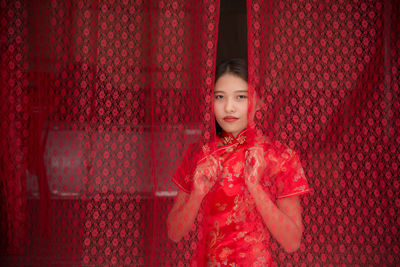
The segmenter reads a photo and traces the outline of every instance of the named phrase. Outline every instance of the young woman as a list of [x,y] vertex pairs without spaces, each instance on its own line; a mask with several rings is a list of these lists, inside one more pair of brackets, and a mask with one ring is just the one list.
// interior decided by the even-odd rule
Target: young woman
[[303,228],[299,195],[309,191],[302,167],[296,153],[278,142],[256,134],[252,120],[254,116],[257,96],[250,97],[248,92],[247,75],[247,66],[243,60],[232,59],[222,63],[217,69],[215,82],[214,112],[217,125],[217,138],[207,147],[216,147],[214,151],[206,156],[203,151],[194,144],[189,147],[180,166],[172,179],[180,189],[167,219],[168,237],[177,242],[190,231],[200,210],[204,209],[200,221],[199,243],[192,261],[193,266],[269,266],[274,263],[269,250],[270,238],[271,234],[288,253],[299,249]]

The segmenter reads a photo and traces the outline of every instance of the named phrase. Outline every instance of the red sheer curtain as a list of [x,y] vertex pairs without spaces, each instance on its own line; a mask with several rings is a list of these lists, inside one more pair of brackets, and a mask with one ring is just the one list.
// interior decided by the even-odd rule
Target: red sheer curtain
[[[166,238],[165,219],[177,189],[170,180],[188,144],[200,140],[206,143],[214,132],[214,121],[211,109],[219,11],[219,1],[172,0],[144,1],[53,0],[15,1],[0,0],[1,66],[1,130],[0,201],[2,262],[11,265],[78,265],[187,266],[196,245],[196,232],[192,232],[176,245]],[[399,262],[399,182],[398,177],[400,137],[399,88],[400,10],[397,1],[342,0],[338,1],[247,1],[250,86],[257,91],[264,104],[255,117],[258,128],[298,151],[313,193],[302,198],[304,230],[302,245],[296,253],[287,254],[274,242],[271,249],[279,265],[356,265],[393,266]]]
[[341,265],[352,266],[391,266],[399,263],[399,184],[398,175],[400,138],[399,133],[399,57],[399,6],[397,1],[268,1],[248,0],[248,34],[250,85],[261,95],[264,105],[256,115],[257,124],[266,134],[274,137],[298,151],[313,193],[302,198],[305,231],[300,249],[292,255],[285,254],[275,243],[272,248],[281,265],[315,266]]
[[[4,262],[11,264],[46,265],[61,264],[154,266],[183,264],[190,259],[190,238],[176,246],[166,238],[165,219],[177,188],[169,181],[188,144],[198,140],[206,142],[215,130],[210,107],[215,63],[219,8],[219,1],[105,1],[83,0],[57,1],[39,0],[35,1],[1,1],[1,72],[2,76],[1,187],[2,237]],[[189,253],[179,253],[185,243]]]

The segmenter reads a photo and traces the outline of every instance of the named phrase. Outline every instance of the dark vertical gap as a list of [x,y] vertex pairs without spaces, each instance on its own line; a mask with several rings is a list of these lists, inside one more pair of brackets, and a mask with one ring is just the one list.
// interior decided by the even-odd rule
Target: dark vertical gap
[[217,65],[222,61],[233,57],[247,59],[247,21],[246,0],[220,0],[220,15],[218,36],[217,49],[217,57],[216,61]]

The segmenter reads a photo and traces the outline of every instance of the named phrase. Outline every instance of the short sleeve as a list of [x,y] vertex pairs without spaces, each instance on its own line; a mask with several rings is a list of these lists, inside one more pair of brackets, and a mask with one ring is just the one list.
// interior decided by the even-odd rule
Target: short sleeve
[[297,155],[293,150],[289,149],[285,149],[281,154],[283,162],[281,166],[280,171],[277,175],[275,181],[277,189],[276,196],[277,199],[298,195],[306,193],[310,191],[304,172],[299,159]]
[[172,181],[182,190],[187,193],[190,193],[191,191],[193,180],[193,173],[195,169],[198,156],[198,153],[196,153],[195,145],[194,144],[190,144],[183,157],[183,159],[180,164],[173,176]]

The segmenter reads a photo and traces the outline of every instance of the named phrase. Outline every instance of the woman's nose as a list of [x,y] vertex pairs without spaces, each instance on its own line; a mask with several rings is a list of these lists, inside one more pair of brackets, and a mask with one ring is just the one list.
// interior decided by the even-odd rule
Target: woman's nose
[[225,103],[225,112],[229,113],[233,113],[235,110],[234,104],[232,100],[228,98]]

